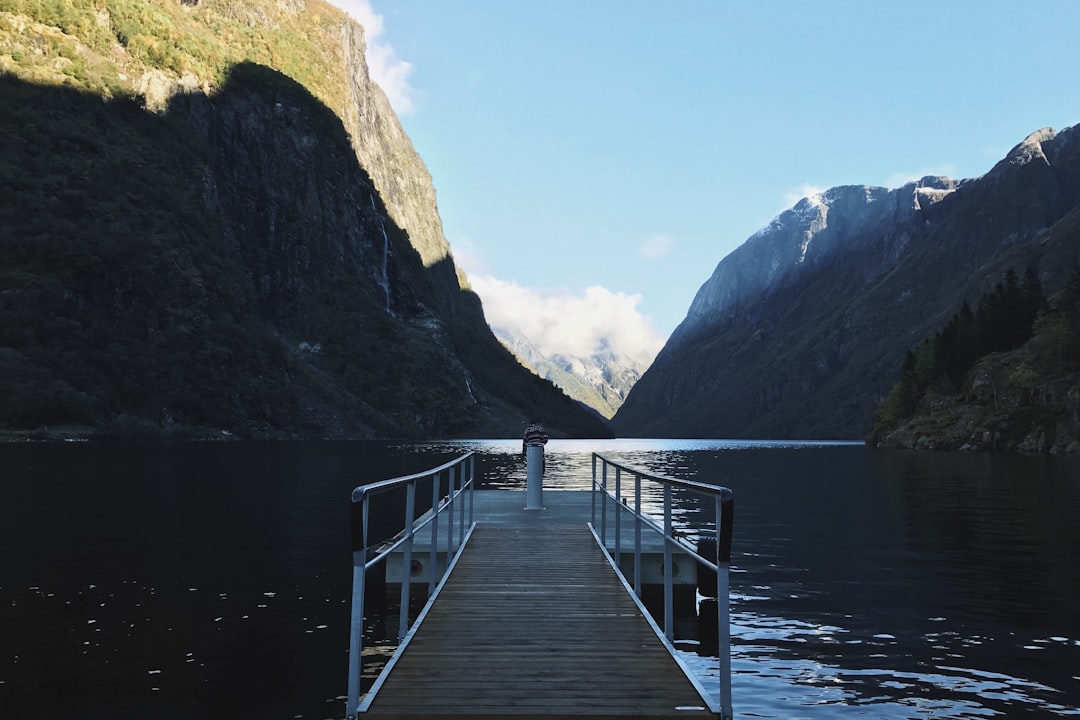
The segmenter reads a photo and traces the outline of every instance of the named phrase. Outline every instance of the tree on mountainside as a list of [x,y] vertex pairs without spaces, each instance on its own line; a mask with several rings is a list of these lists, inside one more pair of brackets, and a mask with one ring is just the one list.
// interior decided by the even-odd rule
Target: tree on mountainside
[[900,379],[892,388],[879,410],[879,417],[883,422],[892,425],[910,416],[914,410],[920,396],[918,377],[916,372],[917,362],[915,354],[909,350],[906,355],[901,372]]
[[1047,302],[1040,282],[1035,272],[1028,267],[1022,281],[1018,281],[1015,271],[1009,269],[991,293],[984,295],[980,300],[976,317],[979,342],[979,356],[988,352],[1005,351],[1015,349],[1031,338],[1034,323],[1039,312],[1047,309]]
[[[944,393],[954,393],[961,387],[964,377],[981,357],[989,353],[1017,349],[1032,337],[1038,317],[1047,312],[1049,306],[1035,270],[1028,268],[1020,280],[1014,270],[1009,269],[991,291],[981,297],[974,312],[966,300],[961,307],[933,337],[923,341],[916,350],[907,352],[899,378],[879,410],[879,420],[889,425],[909,417],[928,388]],[[1080,311],[1080,269],[1070,281],[1073,293],[1066,302]],[[1073,325],[1080,333],[1080,321]]]
[[1044,353],[1060,365],[1066,364],[1075,358],[1080,357],[1080,265],[1074,268],[1061,293],[1057,296],[1052,311],[1044,313],[1036,322],[1035,333],[1042,338]]

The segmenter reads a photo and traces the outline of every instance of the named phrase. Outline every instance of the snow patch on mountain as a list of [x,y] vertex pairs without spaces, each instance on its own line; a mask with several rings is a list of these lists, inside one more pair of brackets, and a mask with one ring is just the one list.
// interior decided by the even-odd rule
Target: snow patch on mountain
[[[844,250],[889,241],[882,229],[892,228],[914,219],[915,214],[947,197],[958,187],[957,181],[945,177],[927,176],[894,189],[866,185],[834,187],[805,197],[777,216],[719,263],[710,279],[703,284],[692,302],[686,318],[673,334],[672,339],[704,323],[719,322],[738,314],[743,299],[777,286],[794,274],[819,265]],[[1034,155],[1030,148],[1024,155]]]
[[614,352],[607,343],[602,341],[596,351],[584,356],[564,353],[546,354],[524,334],[493,325],[492,330],[498,339],[525,365],[563,390],[569,396],[591,408],[609,420],[621,406],[630,390],[645,371],[646,366],[638,360]]

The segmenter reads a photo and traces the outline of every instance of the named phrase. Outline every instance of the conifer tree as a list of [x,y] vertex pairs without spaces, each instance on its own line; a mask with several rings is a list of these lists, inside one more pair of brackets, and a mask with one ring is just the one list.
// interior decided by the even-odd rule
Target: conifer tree
[[[983,354],[1016,349],[1031,338],[1039,314],[1047,312],[1048,304],[1036,272],[1029,268],[1019,281],[1015,270],[1009,269],[991,291],[980,296],[976,311],[965,301],[944,327],[907,354],[897,383],[892,389],[883,407],[883,417],[906,417],[913,411],[920,397],[931,387],[943,392],[954,392],[961,387],[964,377]],[[1076,348],[1080,349],[1080,267],[1077,268],[1060,301],[1074,310],[1076,320],[1073,324]]]

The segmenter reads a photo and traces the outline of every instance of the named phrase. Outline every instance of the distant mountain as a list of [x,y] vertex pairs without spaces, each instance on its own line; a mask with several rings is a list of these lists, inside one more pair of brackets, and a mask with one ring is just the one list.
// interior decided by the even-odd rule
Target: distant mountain
[[585,357],[563,354],[544,355],[527,337],[504,328],[493,327],[493,332],[522,363],[531,368],[540,376],[550,381],[573,398],[594,410],[606,419],[613,417],[624,401],[629,391],[641,376],[645,368],[639,363],[630,358],[618,355],[606,347]]
[[0,425],[0,432],[165,437],[515,437],[528,414],[540,415],[554,436],[609,436],[608,427],[551,384],[524,370],[488,329],[479,300],[457,268],[442,233],[431,177],[366,66],[363,28],[325,2],[122,0],[97,3],[27,0],[0,9]]
[[862,438],[870,429],[873,412],[896,379],[904,354],[941,326],[965,299],[972,301],[999,279],[1005,267],[1034,267],[1048,292],[1059,290],[1080,255],[1080,237],[1054,228],[1080,201],[1080,131],[1075,127],[1056,133],[1048,128],[1030,135],[983,177],[960,181],[931,176],[893,190],[863,186],[839,186],[800,201],[722,260],[696,295],[689,312],[611,422],[618,435],[675,437]]

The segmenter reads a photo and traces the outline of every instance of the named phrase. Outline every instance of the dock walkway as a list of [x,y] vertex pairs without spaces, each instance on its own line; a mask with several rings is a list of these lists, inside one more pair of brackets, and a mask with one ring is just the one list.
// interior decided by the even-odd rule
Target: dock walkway
[[524,511],[524,493],[509,491],[477,491],[477,525],[442,590],[368,708],[368,715],[384,718],[442,717],[528,718],[532,720],[563,718],[603,718],[716,717],[665,647],[607,561],[588,528],[590,509],[589,492],[545,492],[545,510]]

